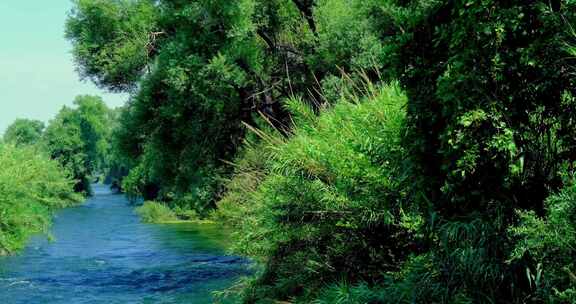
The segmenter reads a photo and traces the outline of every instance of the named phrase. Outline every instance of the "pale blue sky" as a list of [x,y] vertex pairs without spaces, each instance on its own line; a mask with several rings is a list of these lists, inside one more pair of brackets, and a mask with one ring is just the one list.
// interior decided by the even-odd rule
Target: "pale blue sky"
[[89,81],[81,82],[75,70],[72,58],[70,44],[64,37],[64,27],[66,16],[72,5],[70,0],[0,0],[0,137],[4,132],[5,128],[17,118],[29,118],[47,121],[53,117],[64,105],[70,105],[76,95],[82,94],[101,95],[111,108],[121,105],[127,100],[127,95],[110,94],[98,89]]

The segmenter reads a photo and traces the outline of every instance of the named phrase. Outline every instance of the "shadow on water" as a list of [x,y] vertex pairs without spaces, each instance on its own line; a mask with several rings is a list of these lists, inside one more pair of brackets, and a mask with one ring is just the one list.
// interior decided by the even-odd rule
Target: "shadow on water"
[[95,195],[82,206],[67,209],[58,213],[52,231],[55,241],[50,243],[45,237],[36,236],[20,255],[0,258],[0,304],[55,303],[108,303],[192,303],[196,304],[211,303],[211,292],[228,287],[241,276],[249,274],[249,264],[247,259],[225,255],[226,234],[217,226],[197,224],[149,225],[140,223],[132,208],[124,197],[113,193],[105,187],[96,185],[94,189]]

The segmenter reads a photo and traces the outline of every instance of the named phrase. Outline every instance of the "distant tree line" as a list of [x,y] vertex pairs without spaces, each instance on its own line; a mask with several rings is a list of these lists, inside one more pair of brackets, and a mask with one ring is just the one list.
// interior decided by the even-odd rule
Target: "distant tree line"
[[75,182],[74,189],[77,193],[91,194],[90,184],[98,179],[106,179],[110,182],[114,179],[122,176],[119,163],[113,158],[112,147],[112,131],[116,122],[117,111],[108,108],[100,97],[86,95],[77,97],[74,101],[74,107],[63,107],[57,115],[46,125],[40,121],[25,119],[18,119],[7,128],[3,137],[4,143],[11,144],[20,147],[35,147],[45,153],[52,159],[58,161],[65,170],[70,173]]

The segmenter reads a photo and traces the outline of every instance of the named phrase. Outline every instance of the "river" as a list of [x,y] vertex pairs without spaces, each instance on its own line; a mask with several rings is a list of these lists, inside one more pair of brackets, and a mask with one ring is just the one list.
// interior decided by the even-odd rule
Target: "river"
[[226,237],[220,228],[212,225],[190,224],[153,225],[141,223],[124,196],[112,193],[106,186],[94,185],[95,195],[80,206],[58,211],[51,231],[53,241],[39,235],[33,238],[23,252],[15,256],[0,257],[0,304],[7,304],[78,304],[183,303],[195,304],[212,303],[211,291],[224,289],[234,283],[239,277],[248,273],[248,262],[243,258],[225,255]]

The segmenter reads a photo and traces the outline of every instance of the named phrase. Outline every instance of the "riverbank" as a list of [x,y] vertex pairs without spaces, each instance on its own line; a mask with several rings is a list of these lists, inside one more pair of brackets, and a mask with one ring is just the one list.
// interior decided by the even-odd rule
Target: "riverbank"
[[204,224],[216,224],[215,221],[199,218],[196,212],[192,210],[183,209],[179,208],[173,209],[164,203],[153,201],[147,201],[135,209],[136,212],[144,223],[165,224],[183,224],[187,223]]

